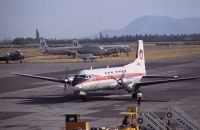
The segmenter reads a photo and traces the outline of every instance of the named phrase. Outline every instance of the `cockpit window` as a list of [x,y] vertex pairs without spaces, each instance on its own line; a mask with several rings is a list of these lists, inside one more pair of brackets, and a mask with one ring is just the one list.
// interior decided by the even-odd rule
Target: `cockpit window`
[[86,78],[86,75],[79,75],[79,78]]
[[78,75],[75,75],[75,78],[78,78]]

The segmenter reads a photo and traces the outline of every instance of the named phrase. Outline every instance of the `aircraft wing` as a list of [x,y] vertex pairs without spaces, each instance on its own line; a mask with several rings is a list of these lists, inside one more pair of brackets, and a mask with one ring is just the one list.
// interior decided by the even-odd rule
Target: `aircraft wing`
[[8,60],[8,57],[4,56],[2,56],[1,58],[0,56],[0,61],[4,61]]
[[178,78],[178,76],[177,75],[173,76],[169,76],[157,75],[146,75],[141,78]]
[[62,83],[66,83],[66,81],[61,79],[54,78],[41,76],[33,75],[28,74],[16,73],[12,73],[12,74],[21,76],[34,78],[44,80],[55,82]]
[[200,76],[195,76],[197,77],[192,77],[178,78],[174,79],[160,80],[150,81],[138,83],[136,85],[136,89],[135,87],[136,91],[139,87],[143,86],[152,85],[166,83],[171,82],[175,82],[189,80],[200,79]]

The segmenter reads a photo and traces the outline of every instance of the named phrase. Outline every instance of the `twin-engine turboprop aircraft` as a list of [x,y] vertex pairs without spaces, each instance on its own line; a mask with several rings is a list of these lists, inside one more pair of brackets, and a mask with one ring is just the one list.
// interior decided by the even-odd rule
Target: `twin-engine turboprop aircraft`
[[[140,87],[148,85],[151,85],[164,83],[181,81],[199,79],[200,77],[200,76],[195,77],[191,77],[179,78],[176,76],[166,76],[146,75],[145,62],[144,51],[143,42],[144,41],[140,40],[138,42],[138,46],[136,54],[136,60],[131,63],[121,67],[105,68],[82,70],[73,76],[67,76],[67,78],[63,80],[54,78],[40,76],[25,74],[18,73],[14,73],[12,74],[28,77],[34,78],[51,81],[65,84],[65,91],[68,84],[72,86],[75,93],[80,95],[82,100],[83,101],[87,101],[87,91],[106,90],[125,89],[127,92],[132,93],[132,98],[136,98],[136,96],[139,91]],[[142,78],[168,78],[166,79],[158,80],[142,82],[141,81]]]

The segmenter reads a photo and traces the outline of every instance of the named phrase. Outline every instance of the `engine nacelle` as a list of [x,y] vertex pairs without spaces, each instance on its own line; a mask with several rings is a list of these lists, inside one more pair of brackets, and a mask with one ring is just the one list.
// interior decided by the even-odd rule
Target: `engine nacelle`
[[72,82],[74,78],[74,76],[66,76],[66,79],[65,80],[67,84],[72,84]]
[[127,90],[126,91],[130,92],[129,93],[133,91],[133,88],[135,83],[135,79],[133,78],[124,78],[122,79],[122,83],[123,87]]
[[132,83],[134,80],[133,78],[129,78],[125,77],[126,78],[122,78],[122,82],[123,84],[127,84],[127,85]]

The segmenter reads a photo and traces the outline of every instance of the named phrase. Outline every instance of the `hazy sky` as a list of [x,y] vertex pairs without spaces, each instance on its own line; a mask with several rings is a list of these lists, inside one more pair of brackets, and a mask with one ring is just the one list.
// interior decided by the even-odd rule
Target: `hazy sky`
[[2,40],[9,37],[13,38],[20,37],[35,37],[35,30],[39,29],[40,36],[47,38],[77,38],[90,35],[101,31],[107,29],[113,29],[115,30],[125,26],[129,23],[136,18],[146,15],[163,15],[177,18],[192,17],[200,17],[200,0],[0,0],[0,40]]

